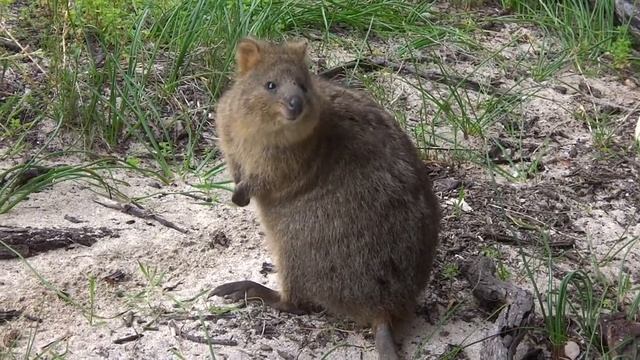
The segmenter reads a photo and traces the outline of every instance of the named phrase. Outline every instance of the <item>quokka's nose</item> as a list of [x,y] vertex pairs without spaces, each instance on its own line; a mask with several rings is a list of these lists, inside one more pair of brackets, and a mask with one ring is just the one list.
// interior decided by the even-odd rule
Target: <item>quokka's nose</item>
[[287,112],[287,116],[290,120],[294,120],[302,113],[303,109],[303,100],[301,96],[297,95],[292,96],[287,98],[286,101]]

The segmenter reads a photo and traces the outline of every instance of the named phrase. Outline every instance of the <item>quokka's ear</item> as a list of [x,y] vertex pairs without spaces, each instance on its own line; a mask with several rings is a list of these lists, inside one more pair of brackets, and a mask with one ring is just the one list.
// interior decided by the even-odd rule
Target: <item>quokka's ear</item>
[[287,45],[290,51],[302,60],[306,58],[308,47],[308,41],[305,39],[299,39],[301,40],[290,41]]
[[236,51],[236,69],[239,74],[242,75],[253,69],[261,60],[261,43],[254,39],[248,37],[244,38],[238,43]]

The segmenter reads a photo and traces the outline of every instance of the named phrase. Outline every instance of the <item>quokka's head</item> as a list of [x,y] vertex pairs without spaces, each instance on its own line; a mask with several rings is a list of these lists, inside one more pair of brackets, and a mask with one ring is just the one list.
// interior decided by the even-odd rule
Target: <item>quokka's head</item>
[[243,121],[253,122],[247,126],[254,126],[265,132],[273,132],[286,137],[298,137],[313,129],[318,121],[318,107],[319,97],[314,86],[306,61],[308,45],[306,41],[293,41],[282,43],[277,43],[262,41],[250,38],[244,38],[238,44],[236,50],[236,80],[235,85],[240,87],[239,95],[243,100],[242,109],[248,116],[242,116]]

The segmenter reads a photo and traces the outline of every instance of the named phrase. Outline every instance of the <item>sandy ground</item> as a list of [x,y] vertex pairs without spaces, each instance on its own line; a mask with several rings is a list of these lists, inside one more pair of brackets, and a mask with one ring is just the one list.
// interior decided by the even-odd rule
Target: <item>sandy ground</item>
[[[44,286],[24,262],[17,260],[3,261],[0,276],[0,302],[5,309],[24,309],[27,314],[43,320],[38,324],[24,318],[0,328],[4,334],[16,328],[25,336],[36,330],[34,350],[58,339],[64,339],[59,346],[69,346],[70,352],[68,358],[163,359],[175,358],[171,351],[178,351],[187,358],[201,358],[208,354],[207,346],[177,338],[168,323],[175,322],[183,331],[199,333],[199,320],[179,320],[181,316],[205,313],[212,306],[226,306],[223,300],[202,296],[192,303],[184,301],[225,281],[249,279],[277,288],[276,273],[260,274],[264,263],[270,263],[269,254],[265,251],[263,236],[252,208],[240,209],[226,202],[212,207],[200,205],[179,196],[169,196],[149,202],[146,206],[190,231],[186,234],[103,207],[92,201],[98,195],[78,184],[64,183],[49,191],[36,194],[14,211],[1,217],[4,226],[61,227],[107,227],[118,231],[119,236],[101,240],[93,246],[53,251],[27,258],[30,265],[54,286],[66,292],[76,301],[87,307],[89,294],[88,278],[92,276],[101,279],[119,270],[127,275],[125,280],[113,286],[99,279],[95,299],[95,323],[91,325],[80,309],[65,303]],[[212,338],[238,341],[238,346],[213,346],[217,358],[241,359],[258,358],[278,359],[282,351],[301,359],[318,357],[338,344],[346,343],[352,346],[339,348],[332,354],[338,358],[372,358],[372,341],[369,331],[354,330],[350,324],[343,325],[327,316],[291,316],[255,304],[207,323]],[[423,347],[427,352],[442,353],[447,343],[456,343],[473,333],[480,337],[483,324],[476,321],[452,321],[441,327],[418,317],[403,329],[403,349],[412,354],[431,332],[436,337]],[[156,269],[164,274],[162,282],[153,287],[140,270],[139,263]],[[137,341],[117,346],[113,341],[139,332],[145,335]],[[131,188],[157,190],[146,185],[149,179],[129,179]],[[65,220],[65,215],[84,221],[77,224]],[[132,315],[134,320],[130,327],[122,320]],[[150,324],[158,330],[142,330]],[[175,286],[170,292],[160,289]]]

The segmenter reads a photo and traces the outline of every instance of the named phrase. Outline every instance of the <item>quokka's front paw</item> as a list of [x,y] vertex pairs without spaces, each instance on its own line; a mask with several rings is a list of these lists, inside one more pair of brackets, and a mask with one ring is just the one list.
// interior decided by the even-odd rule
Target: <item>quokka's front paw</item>
[[231,199],[234,204],[238,206],[243,207],[247,206],[250,202],[250,195],[248,191],[247,187],[241,183],[236,186]]

